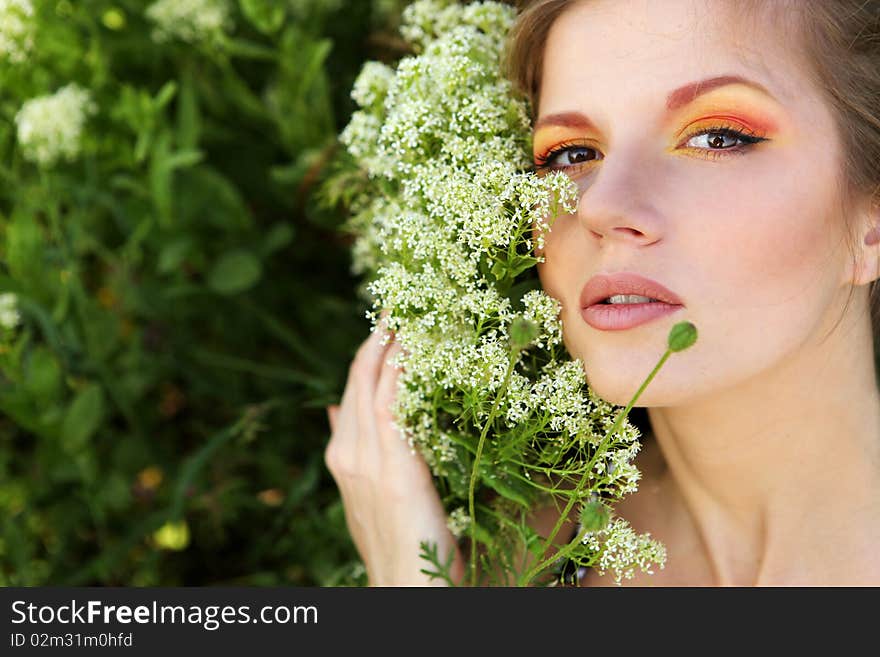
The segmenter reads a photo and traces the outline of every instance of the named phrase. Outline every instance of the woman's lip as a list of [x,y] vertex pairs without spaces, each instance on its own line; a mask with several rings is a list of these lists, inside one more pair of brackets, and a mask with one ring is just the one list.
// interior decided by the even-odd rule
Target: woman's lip
[[672,305],[684,305],[681,299],[666,287],[653,280],[631,272],[619,272],[611,274],[595,274],[584,287],[579,298],[580,308],[585,309],[614,295],[639,295]]
[[676,305],[659,302],[652,302],[648,303],[628,304],[605,304],[599,303],[591,305],[581,310],[582,316],[587,323],[594,328],[608,331],[629,329],[673,313],[683,308],[683,305]]

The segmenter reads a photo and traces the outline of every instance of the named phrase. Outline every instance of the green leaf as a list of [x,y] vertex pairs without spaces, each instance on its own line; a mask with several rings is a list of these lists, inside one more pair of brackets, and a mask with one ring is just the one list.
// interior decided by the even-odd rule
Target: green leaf
[[42,346],[38,346],[32,351],[28,360],[25,372],[24,387],[35,399],[38,405],[45,405],[55,398],[60,390],[62,371],[58,361],[50,350]]
[[46,302],[55,296],[55,292],[59,284],[57,270],[45,265],[45,253],[47,246],[39,226],[32,215],[23,209],[15,211],[11,222],[6,225],[5,260],[11,276],[21,287],[21,291],[42,302]]
[[61,440],[68,453],[74,453],[84,448],[101,424],[105,411],[104,393],[99,384],[91,383],[78,393],[66,412],[61,429]]
[[163,246],[158,256],[157,269],[159,273],[166,274],[170,273],[176,270],[187,257],[192,246],[192,240],[187,237],[184,237],[168,243]]
[[200,162],[204,159],[204,152],[197,150],[182,150],[169,155],[164,161],[163,165],[170,170],[181,168],[191,167]]
[[258,282],[262,274],[262,266],[259,260],[251,253],[241,250],[234,250],[226,253],[217,261],[208,276],[208,285],[217,293],[227,295],[235,294],[247,290]]
[[[290,153],[298,155],[312,148],[322,147],[330,137],[335,137],[334,108],[332,101],[331,86],[325,64],[333,47],[331,39],[320,39],[292,25],[283,35],[277,76],[264,95],[265,103],[281,135],[283,143]],[[291,116],[299,117],[297,121],[290,121]]]
[[525,536],[525,545],[530,554],[540,559],[543,559],[544,553],[544,542],[541,536],[536,532],[534,528],[528,525],[524,525],[522,528]]
[[270,35],[278,31],[284,22],[286,10],[284,3],[278,2],[278,0],[239,0],[239,5],[243,14],[254,27],[265,34]]
[[522,312],[524,308],[522,300],[526,293],[530,291],[542,289],[539,277],[535,276],[521,281],[509,289],[506,295],[508,299],[511,299],[513,310],[517,312]]
[[118,345],[120,330],[120,320],[118,315],[113,312],[103,308],[92,299],[81,299],[79,303],[83,307],[82,327],[89,355],[93,360],[101,362],[109,358]]
[[449,399],[445,397],[441,397],[435,401],[438,407],[456,417],[460,415],[462,408],[461,404],[457,401]]
[[482,478],[483,482],[504,497],[519,504],[525,508],[530,508],[531,503],[521,486],[516,481],[502,473],[500,475],[493,471],[485,471]]
[[294,228],[288,223],[277,223],[272,226],[262,244],[262,251],[263,255],[269,255],[287,246],[292,240],[294,236]]
[[509,276],[514,277],[518,276],[525,271],[537,263],[537,259],[531,256],[524,256],[520,255],[513,258],[508,265],[508,270]]
[[492,265],[491,269],[491,273],[496,280],[500,281],[505,277],[507,270],[507,263],[496,259]]
[[251,41],[239,38],[224,40],[224,47],[229,54],[242,58],[258,60],[274,60],[278,57],[276,51]]
[[249,229],[253,224],[253,217],[240,189],[224,175],[209,166],[203,165],[180,171],[175,178],[175,188],[186,189],[188,193],[175,196],[175,217],[179,224],[190,226],[205,226],[225,232],[233,230]]
[[290,509],[297,506],[315,492],[320,481],[320,474],[321,460],[313,454],[312,458],[300,475],[292,481],[285,499],[284,509]]
[[177,83],[173,80],[167,82],[159,91],[153,100],[152,103],[156,111],[162,110],[174,97],[177,92]]

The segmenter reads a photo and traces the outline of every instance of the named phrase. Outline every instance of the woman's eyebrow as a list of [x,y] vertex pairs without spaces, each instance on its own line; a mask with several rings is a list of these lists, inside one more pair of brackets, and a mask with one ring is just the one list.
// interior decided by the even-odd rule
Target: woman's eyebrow
[[723,75],[706,79],[685,85],[673,91],[668,95],[666,103],[667,110],[673,111],[692,102],[701,95],[719,87],[735,84],[739,84],[751,87],[776,100],[772,93],[759,83],[737,75]]
[[[774,96],[762,84],[738,75],[722,75],[705,79],[684,85],[669,93],[666,102],[667,111],[672,112],[692,102],[702,95],[720,87],[735,84],[741,84],[757,90],[775,100]],[[565,112],[541,117],[535,124],[534,131],[546,126],[551,126],[571,127],[592,130],[596,127],[586,116],[579,112]]]

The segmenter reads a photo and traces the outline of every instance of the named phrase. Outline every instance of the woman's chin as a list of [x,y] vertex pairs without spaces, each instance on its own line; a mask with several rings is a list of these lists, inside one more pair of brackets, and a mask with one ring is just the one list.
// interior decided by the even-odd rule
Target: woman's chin
[[[627,406],[644,382],[651,368],[644,373],[640,370],[637,376],[634,370],[627,370],[610,368],[604,372],[594,371],[592,377],[590,370],[586,369],[586,379],[592,391],[606,402],[620,406]],[[634,407],[657,407],[675,405],[685,402],[693,395],[694,386],[686,386],[682,388],[669,380],[661,381],[658,373],[642,392],[635,403]]]
[[[624,377],[613,377],[592,375],[588,369],[586,375],[588,384],[593,392],[603,400],[611,404],[623,406],[628,404],[641,384],[641,382],[636,382],[634,378]],[[638,401],[640,406],[645,401],[643,399],[645,392],[640,397]]]

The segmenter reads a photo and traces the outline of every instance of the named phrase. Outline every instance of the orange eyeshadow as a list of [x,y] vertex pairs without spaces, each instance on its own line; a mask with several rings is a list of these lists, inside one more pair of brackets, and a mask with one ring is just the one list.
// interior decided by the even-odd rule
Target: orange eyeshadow
[[533,140],[533,156],[536,158],[551,150],[559,144],[569,140],[584,137],[584,131],[578,128],[559,126],[547,126],[538,130],[535,134]]
[[[680,126],[679,136],[698,126],[722,122],[734,123],[760,136],[765,136],[779,132],[780,121],[774,117],[774,113],[761,108],[767,104],[766,96],[760,92],[738,84],[735,93],[726,88],[707,93],[684,107],[671,110],[663,121],[665,129],[672,129],[674,122]],[[577,112],[566,112],[545,118],[551,122],[538,126],[533,135],[533,157],[537,159],[555,149],[558,145],[576,140],[590,141],[587,137],[595,131],[589,118]]]

